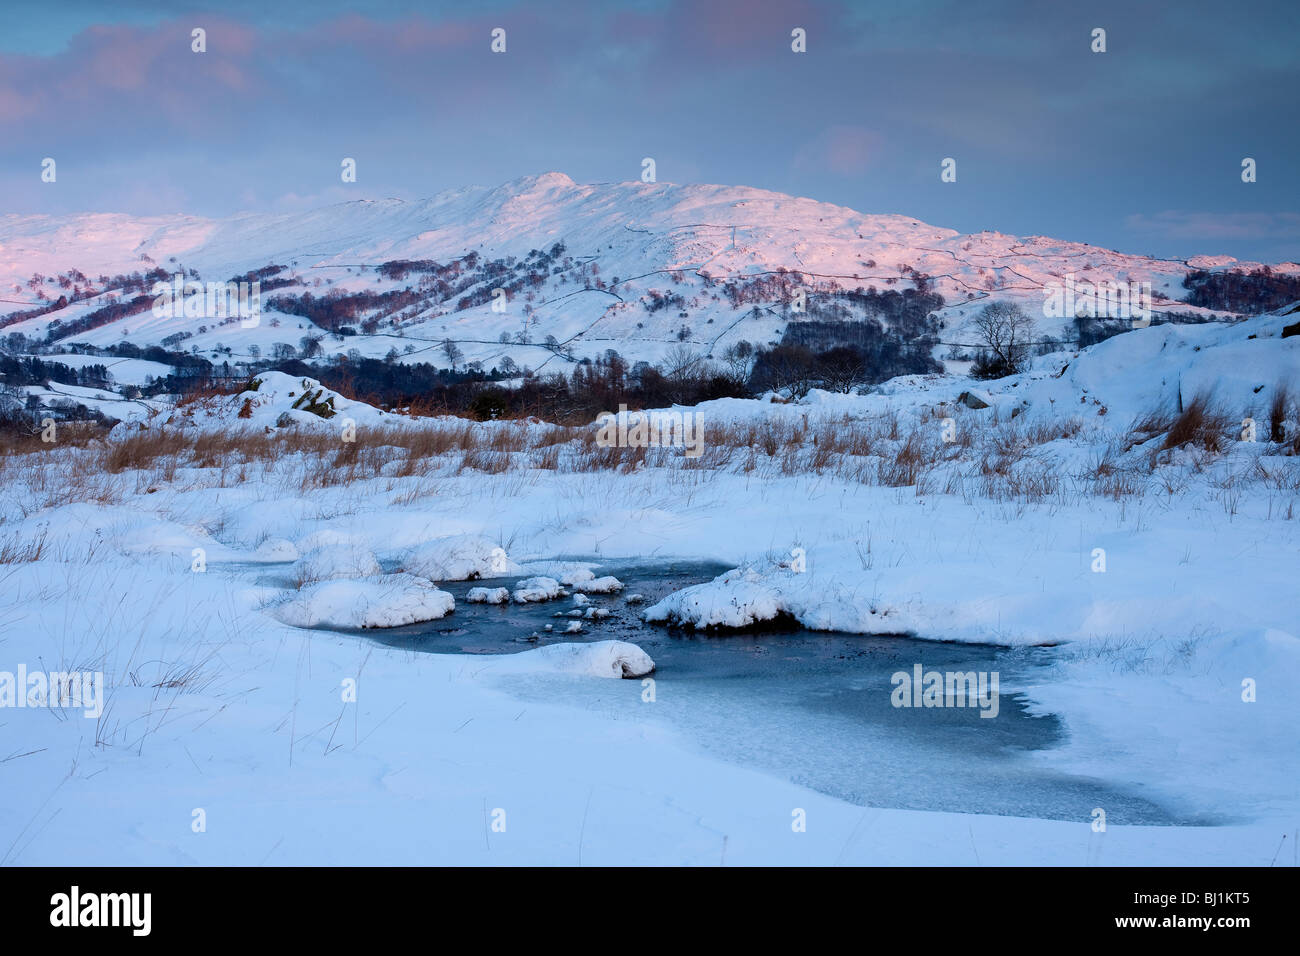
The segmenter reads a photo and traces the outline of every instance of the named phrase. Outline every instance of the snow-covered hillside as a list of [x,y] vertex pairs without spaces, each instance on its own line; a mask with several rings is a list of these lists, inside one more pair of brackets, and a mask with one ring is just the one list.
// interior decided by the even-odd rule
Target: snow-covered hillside
[[[1047,287],[1073,274],[1079,282],[1150,283],[1156,310],[1211,314],[1180,302],[1183,278],[1194,269],[1254,268],[1221,255],[1178,261],[1125,254],[1070,241],[984,232],[967,236],[901,215],[870,215],[834,205],[746,187],[629,183],[581,185],[554,171],[492,188],[467,187],[421,201],[357,201],[294,214],[245,214],[218,221],[183,215],[147,218],[108,214],[0,217],[0,320],[4,331],[59,343],[170,345],[220,359],[270,358],[277,344],[296,347],[304,335],[320,335],[323,355],[350,352],[446,365],[445,340],[456,343],[459,363],[480,362],[487,369],[507,359],[530,368],[562,369],[567,360],[617,349],[629,358],[655,361],[682,339],[708,355],[742,339],[759,345],[777,340],[791,318],[791,293],[802,287],[811,298],[873,288],[881,292],[912,288],[919,273],[946,302],[937,312],[946,340],[968,341],[967,318],[990,298],[1020,301],[1031,315],[1042,316]],[[158,317],[148,310],[76,324],[113,302],[128,303],[140,290],[104,293],[114,277],[160,270],[170,276],[183,269],[188,277],[214,283],[263,272],[262,316],[255,328],[220,316]],[[353,303],[344,321],[349,333],[329,336],[309,315],[276,312],[272,302],[305,295],[370,295]],[[1040,319],[1042,334],[1060,334],[1069,319]],[[56,304],[62,294],[70,303],[18,322],[12,316]],[[1300,265],[1275,265],[1278,273],[1300,274]]]

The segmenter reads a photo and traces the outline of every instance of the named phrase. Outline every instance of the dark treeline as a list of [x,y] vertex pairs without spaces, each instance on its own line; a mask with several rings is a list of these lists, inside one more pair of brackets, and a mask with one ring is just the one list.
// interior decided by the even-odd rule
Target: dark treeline
[[[507,376],[495,369],[454,371],[425,363],[407,364],[377,359],[362,359],[316,366],[297,360],[249,366],[251,375],[268,369],[319,380],[322,384],[349,397],[388,409],[409,409],[413,414],[470,416],[482,419],[533,416],[557,423],[574,424],[589,421],[603,411],[616,411],[620,404],[640,408],[679,404],[693,404],[715,398],[748,396],[751,392],[743,380],[697,359],[669,372],[642,361],[632,365],[612,350],[599,358],[578,362],[570,374],[528,375],[508,387],[499,383]],[[190,388],[206,387],[206,379],[192,378]]]
[[748,384],[754,392],[786,389],[799,396],[816,387],[844,393],[901,375],[939,372],[943,367],[932,358],[932,348],[937,344],[939,324],[931,315],[930,309],[942,307],[942,296],[908,290],[903,293],[886,293],[892,314],[889,328],[876,319],[852,320],[815,318],[788,324],[779,345],[757,351]]
[[1188,274],[1182,283],[1190,292],[1184,301],[1203,308],[1247,314],[1259,314],[1275,310],[1300,298],[1300,276],[1275,273],[1269,265],[1249,272],[1235,271],[1211,272],[1200,270]]
[[360,329],[369,335],[374,333],[382,316],[427,301],[421,293],[407,289],[379,293],[334,291],[318,297],[309,292],[298,295],[282,295],[271,298],[266,305],[272,310],[305,318],[326,331],[344,334],[355,334],[356,329],[352,324],[360,318]]
[[32,357],[15,357],[0,352],[0,375],[7,386],[44,385],[49,382],[97,388],[110,388],[111,380],[107,369],[102,363],[76,368],[53,361],[47,361]]
[[[1074,319],[1077,343],[1078,347],[1083,348],[1097,344],[1119,334],[1135,329],[1133,318],[1110,318],[1081,316]],[[1220,321],[1218,316],[1187,312],[1163,311],[1151,313],[1150,324],[1154,326],[1166,324],[1185,325],[1196,325]]]
[[57,319],[51,321],[48,330],[48,341],[52,342],[87,332],[128,316],[138,314],[152,308],[154,299],[151,295],[141,294],[129,300],[113,303],[94,310],[77,319],[64,323]]

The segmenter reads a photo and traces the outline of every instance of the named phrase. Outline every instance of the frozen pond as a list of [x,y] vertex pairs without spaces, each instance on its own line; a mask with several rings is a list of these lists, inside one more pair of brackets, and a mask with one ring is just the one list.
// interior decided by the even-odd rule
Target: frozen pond
[[[513,586],[514,579],[439,584],[456,597],[456,612],[443,620],[389,630],[356,632],[365,639],[416,652],[451,654],[511,654],[547,642],[622,639],[642,646],[656,662],[654,703],[643,702],[641,681],[609,681],[533,675],[505,678],[507,688],[522,699],[579,706],[618,717],[669,723],[701,750],[860,805],[1009,815],[1088,822],[1093,807],[1105,807],[1109,823],[1207,825],[1210,819],[1180,815],[1137,794],[1112,788],[1103,781],[1060,774],[1033,757],[1059,744],[1065,732],[1056,717],[1033,717],[1008,688],[1030,678],[1052,660],[1052,648],[1022,649],[804,631],[795,626],[742,634],[712,635],[644,624],[625,597],[638,592],[652,602],[672,591],[716,576],[729,568],[716,564],[666,561],[651,565],[602,563],[596,573],[616,575],[627,586],[621,595],[590,595],[592,605],[611,611],[604,621],[584,622],[582,634],[563,634],[572,598],[527,605],[480,606],[464,600],[471,586]],[[1002,689],[996,717],[981,717],[979,708],[898,708],[891,705],[892,675],[919,664],[927,671],[998,672]]]

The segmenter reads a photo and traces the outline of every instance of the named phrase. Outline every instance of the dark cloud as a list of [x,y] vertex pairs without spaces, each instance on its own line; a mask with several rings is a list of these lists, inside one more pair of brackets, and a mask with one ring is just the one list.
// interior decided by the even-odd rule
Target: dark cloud
[[[8,211],[61,213],[92,209],[223,214],[243,208],[287,208],[349,196],[421,196],[468,183],[490,184],[554,168],[586,182],[635,179],[643,156],[654,156],[661,181],[742,183],[842,203],[868,212],[903,212],[952,229],[1047,234],[1158,254],[1213,252],[1268,259],[1295,246],[1275,225],[1300,211],[1295,89],[1300,88],[1296,7],[1289,3],[1182,4],[1166,7],[1102,2],[1079,8],[1031,3],[898,2],[865,4],[766,0],[457,4],[380,2],[350,13],[353,3],[269,4],[233,0],[216,13],[172,3],[18,5],[17,27],[0,46],[0,182]],[[1198,235],[1183,227],[1158,227],[1166,211],[1187,209],[1239,225]],[[360,182],[344,190],[337,173],[343,156],[357,158]],[[59,160],[58,184],[39,184],[40,160]],[[939,183],[940,159],[958,159],[958,183]],[[490,53],[490,29],[507,28],[508,53]],[[190,53],[190,29],[208,30],[208,53]],[[1240,160],[1258,159],[1258,183],[1240,182]],[[1107,29],[1108,53],[1089,52],[1092,28]],[[807,30],[808,53],[789,50],[793,27]]]

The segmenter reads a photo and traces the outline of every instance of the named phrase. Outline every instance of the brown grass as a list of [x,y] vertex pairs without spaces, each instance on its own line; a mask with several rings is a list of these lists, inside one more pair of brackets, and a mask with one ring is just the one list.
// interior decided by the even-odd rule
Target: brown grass
[[1210,396],[1205,394],[1198,394],[1189,401],[1183,410],[1173,421],[1166,433],[1162,448],[1167,449],[1179,448],[1190,445],[1216,454],[1225,448],[1225,433],[1231,425],[1231,419],[1214,405]]
[[[146,427],[100,442],[90,431],[61,426],[57,444],[27,443],[0,458],[0,485],[25,490],[19,510],[26,515],[39,508],[80,501],[112,502],[188,482],[195,487],[230,487],[252,480],[272,480],[295,492],[379,480],[396,505],[439,494],[445,480],[458,476],[526,474],[535,469],[562,474],[603,473],[628,474],[643,468],[658,468],[694,482],[705,471],[725,471],[764,479],[814,474],[865,485],[914,489],[916,494],[942,493],[1024,503],[1057,498],[1069,491],[1121,499],[1160,485],[1150,477],[1175,448],[1198,448],[1198,463],[1228,447],[1233,423],[1205,396],[1197,396],[1181,413],[1153,412],[1134,424],[1130,434],[1117,437],[1096,462],[1078,475],[1062,475],[1042,447],[1058,441],[1077,439],[1093,425],[1075,416],[1057,421],[993,420],[986,414],[952,406],[931,406],[912,419],[895,411],[869,418],[809,419],[805,416],[704,424],[703,455],[688,459],[681,447],[599,447],[595,429],[515,420],[481,423],[451,418],[358,429],[355,442],[343,442],[337,430],[292,428],[202,431],[196,428]],[[1281,490],[1300,482],[1294,468],[1271,466],[1266,478]],[[1147,442],[1154,453],[1128,454]],[[1290,414],[1284,390],[1282,399],[1280,416]],[[1287,439],[1300,454],[1299,435]]]
[[1286,442],[1286,425],[1291,403],[1287,383],[1279,383],[1273,391],[1269,409],[1269,441],[1276,443]]

